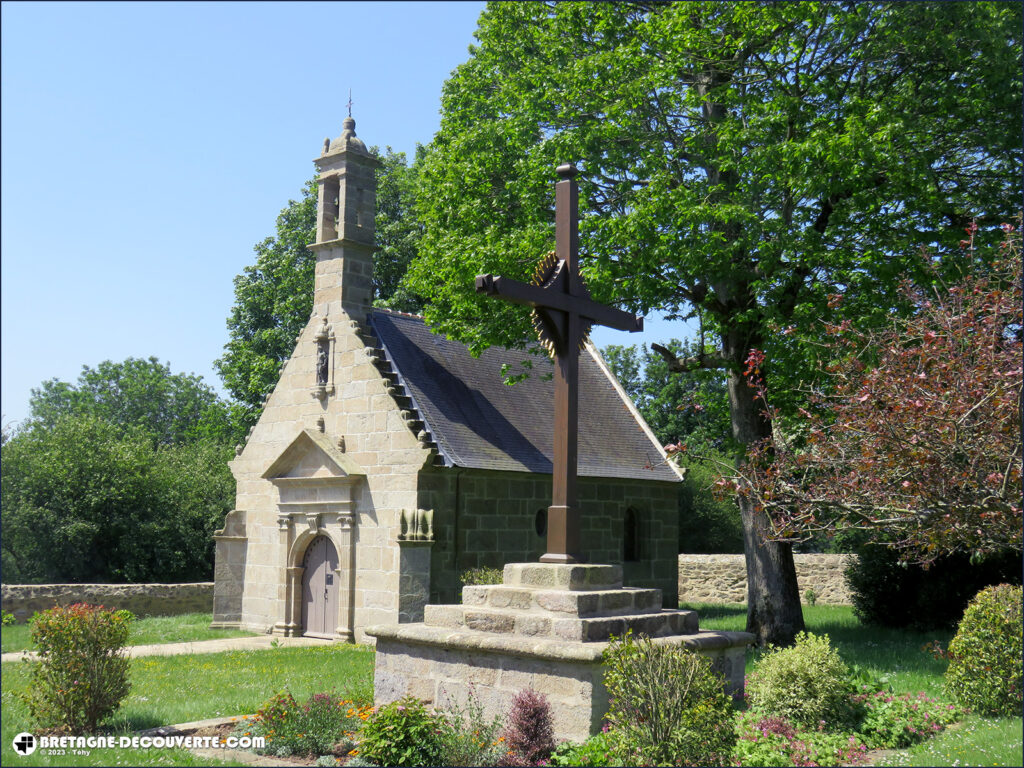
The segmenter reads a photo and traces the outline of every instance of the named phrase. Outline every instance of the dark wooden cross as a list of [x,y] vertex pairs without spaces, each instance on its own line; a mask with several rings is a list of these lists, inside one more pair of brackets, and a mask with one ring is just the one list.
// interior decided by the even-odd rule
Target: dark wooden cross
[[476,292],[530,306],[542,343],[555,358],[554,444],[552,502],[547,515],[547,550],[539,561],[550,563],[576,563],[585,561],[580,544],[580,514],[577,506],[579,355],[591,326],[597,324],[631,332],[643,331],[643,318],[593,301],[580,275],[578,260],[578,186],[574,180],[577,170],[571,163],[556,168],[560,180],[556,185],[556,251],[541,261],[532,285],[488,274],[476,276]]

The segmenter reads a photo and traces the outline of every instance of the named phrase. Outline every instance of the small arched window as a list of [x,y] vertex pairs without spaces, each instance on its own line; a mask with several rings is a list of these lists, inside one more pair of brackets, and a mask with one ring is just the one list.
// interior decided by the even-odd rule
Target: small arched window
[[630,507],[625,512],[623,522],[623,560],[626,562],[634,562],[640,560],[640,548],[641,543],[640,528],[640,517],[638,513],[634,508]]
[[547,517],[547,509],[542,508],[537,510],[535,517],[535,530],[538,536],[542,537],[546,535]]

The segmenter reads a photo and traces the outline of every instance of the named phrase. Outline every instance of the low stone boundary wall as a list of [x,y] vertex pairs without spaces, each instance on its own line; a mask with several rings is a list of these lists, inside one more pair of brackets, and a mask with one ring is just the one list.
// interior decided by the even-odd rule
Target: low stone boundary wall
[[214,583],[210,582],[172,584],[66,584],[0,585],[0,601],[4,610],[11,612],[19,623],[27,621],[34,613],[60,605],[86,603],[118,609],[126,609],[140,617],[150,615],[177,615],[189,613],[204,613],[212,611]]
[[[741,554],[695,555],[683,554],[678,556],[679,568],[679,602],[745,603],[747,596],[745,557]],[[827,604],[851,604],[851,597],[843,575],[848,563],[856,555],[842,554],[795,554],[794,559],[802,603],[806,601],[807,590],[812,589],[816,596],[816,602]]]

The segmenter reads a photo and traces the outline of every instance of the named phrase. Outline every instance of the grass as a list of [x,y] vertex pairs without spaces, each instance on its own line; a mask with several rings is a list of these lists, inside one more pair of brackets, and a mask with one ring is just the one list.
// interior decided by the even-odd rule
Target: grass
[[[897,692],[922,692],[945,701],[942,682],[947,662],[935,659],[922,647],[936,640],[946,646],[954,633],[950,631],[917,632],[875,627],[866,629],[855,616],[851,606],[817,605],[802,607],[807,631],[819,634],[828,634],[833,645],[847,663],[864,669],[876,677],[884,679]],[[709,604],[691,603],[683,606],[698,611],[701,629],[744,630],[746,621],[746,607],[741,604]],[[747,674],[763,653],[758,649],[747,654]]]
[[[286,688],[298,699],[331,689],[350,698],[365,701],[372,698],[374,651],[370,647],[333,645],[308,648],[283,648],[210,654],[136,658],[131,663],[132,691],[111,725],[115,732],[123,733],[161,725],[255,712],[273,694]],[[895,692],[922,692],[948,702],[941,684],[946,665],[921,649],[933,640],[948,643],[951,632],[921,633],[863,627],[847,606],[804,606],[804,615],[809,631],[828,634],[844,659],[888,680]],[[879,765],[906,766],[1010,766],[1024,763],[1021,734],[1022,718],[986,718],[968,715],[962,723],[911,749],[881,753],[875,757]],[[2,735],[0,739],[0,765],[212,765],[183,750],[95,750],[89,755],[17,757],[11,746],[15,733],[32,729],[26,707],[19,697],[29,685],[28,664],[17,662],[2,664]],[[208,637],[209,615],[198,614],[175,629],[171,621],[147,619],[137,622],[133,644]],[[686,605],[699,610],[702,628],[742,630],[746,622],[744,605]],[[187,626],[204,631],[204,636],[182,636]],[[748,672],[759,653],[748,654]],[[141,632],[149,621],[151,629]]]
[[[832,644],[848,664],[857,666],[884,680],[898,693],[916,693],[921,691],[941,701],[952,703],[942,685],[947,662],[935,658],[922,647],[937,639],[945,648],[953,635],[952,631],[917,632],[865,626],[856,618],[850,606],[802,606],[808,632],[829,635]],[[985,717],[969,714],[965,719],[937,736],[909,749],[882,753],[876,762],[879,766],[1024,766],[1023,719],[1019,717]],[[699,611],[701,629],[744,630],[746,621],[746,606],[741,604],[711,604],[689,603],[681,607]],[[755,650],[747,655],[747,674],[763,652]]]
[[875,765],[896,766],[1018,766],[1024,764],[1024,743],[1022,739],[1022,719],[1009,717],[1001,718],[984,718],[969,714],[963,721],[935,737],[910,749],[896,751],[885,755]]
[[[160,644],[176,642],[190,642],[223,638],[252,636],[250,632],[228,629],[209,630],[212,619],[211,613],[194,613],[175,616],[158,616],[142,618],[133,622],[128,645],[139,645]],[[0,631],[3,653],[32,649],[33,645],[30,636],[30,628],[28,624],[17,624],[3,627]]]
[[[363,646],[332,645],[306,648],[288,648],[195,655],[141,657],[131,661],[132,691],[110,724],[114,733],[123,733],[175,723],[253,713],[275,693],[286,688],[299,700],[316,692],[332,690],[354,699],[372,699],[374,649]],[[0,739],[0,765],[109,765],[113,759],[123,765],[207,765],[184,750],[94,750],[91,755],[42,756],[37,752],[28,761],[15,755],[11,745],[16,733],[32,729],[27,709],[19,697],[29,685],[28,663],[12,662],[2,664],[2,735]]]

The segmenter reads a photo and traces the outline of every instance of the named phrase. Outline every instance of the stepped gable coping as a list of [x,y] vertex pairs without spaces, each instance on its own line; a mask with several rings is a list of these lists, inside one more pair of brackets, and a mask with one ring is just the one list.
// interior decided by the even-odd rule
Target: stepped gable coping
[[368,331],[376,340],[375,348],[381,352],[394,373],[396,383],[401,389],[404,397],[408,398],[410,402],[409,407],[404,409],[410,411],[413,417],[410,421],[420,421],[424,426],[424,430],[432,436],[430,447],[435,450],[446,466],[455,466],[454,462],[446,453],[436,438],[437,434],[417,402],[411,388],[407,386],[399,366],[384,343],[374,324],[373,317],[377,313],[414,319],[424,321],[423,317],[419,315],[381,308],[374,308],[368,317]]

